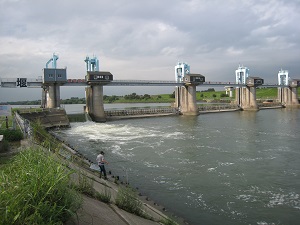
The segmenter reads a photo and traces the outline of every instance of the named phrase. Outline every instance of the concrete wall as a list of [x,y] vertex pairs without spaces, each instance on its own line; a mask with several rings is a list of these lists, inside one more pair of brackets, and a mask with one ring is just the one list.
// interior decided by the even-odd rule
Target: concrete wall
[[[20,113],[20,116],[25,119],[31,121],[40,121],[41,125],[46,128],[66,126],[70,126],[69,120],[65,110],[63,109],[49,109],[39,112],[34,112]],[[24,126],[24,120],[22,124],[18,123],[22,126]]]

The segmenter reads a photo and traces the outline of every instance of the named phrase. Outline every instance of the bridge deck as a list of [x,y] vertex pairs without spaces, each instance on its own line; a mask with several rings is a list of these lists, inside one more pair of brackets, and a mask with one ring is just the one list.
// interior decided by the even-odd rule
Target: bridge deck
[[[108,86],[184,86],[185,84],[184,82],[178,83],[174,81],[169,81],[149,80],[114,80],[110,82],[104,82],[103,85]],[[26,80],[26,86],[22,86],[18,85],[17,78],[2,78],[0,81],[0,87],[7,88],[25,87],[34,88],[40,88],[43,86],[43,82],[41,78],[36,79],[26,78],[21,78]],[[210,81],[206,82],[195,84],[201,86],[217,86],[224,87],[222,86],[239,87],[245,87],[245,84],[237,84],[234,82],[221,82]],[[66,83],[61,83],[60,86],[90,86],[84,79],[68,79]],[[272,84],[263,84],[259,86],[266,87],[289,87],[285,85]]]

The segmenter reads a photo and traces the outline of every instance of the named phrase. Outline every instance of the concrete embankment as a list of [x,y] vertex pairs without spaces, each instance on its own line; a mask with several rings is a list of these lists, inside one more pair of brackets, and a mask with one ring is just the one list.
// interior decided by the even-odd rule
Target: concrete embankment
[[19,114],[24,118],[29,121],[34,122],[39,121],[43,127],[47,128],[58,127],[66,127],[70,126],[70,123],[67,115],[65,110],[63,109],[43,109],[45,110],[37,111],[30,111],[28,112],[24,111],[20,111]]

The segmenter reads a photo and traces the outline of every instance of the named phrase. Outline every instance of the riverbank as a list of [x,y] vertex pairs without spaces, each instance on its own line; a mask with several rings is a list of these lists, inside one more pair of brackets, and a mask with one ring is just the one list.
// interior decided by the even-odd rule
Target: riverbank
[[[63,157],[58,157],[57,161],[63,165],[66,165],[68,169],[72,171],[71,180],[78,185],[87,184],[86,188],[91,189],[97,193],[104,193],[108,192],[111,197],[110,204],[107,204],[87,195],[81,195],[82,201],[82,206],[77,210],[76,214],[65,223],[66,225],[79,224],[77,225],[100,224],[96,221],[101,221],[101,224],[144,224],[148,225],[161,224],[177,224],[169,220],[167,215],[163,213],[164,209],[163,207],[151,201],[145,196],[139,196],[139,200],[133,200],[136,201],[142,201],[142,210],[146,218],[141,217],[125,211],[117,207],[115,202],[120,188],[125,188],[125,185],[114,179],[114,175],[110,174],[107,180],[100,179],[97,171],[90,169],[88,160],[87,161],[74,150],[62,143],[64,147]],[[0,154],[0,158],[8,159],[9,157],[29,148],[41,148],[29,139],[21,140],[20,146],[14,145],[9,152]],[[58,156],[55,153],[54,156]]]
[[[72,217],[66,225],[86,225],[93,224],[93,221],[101,220],[105,224],[124,224],[137,225],[144,224],[142,225],[166,224],[170,225],[183,224],[187,225],[188,223],[181,218],[175,216],[166,210],[164,206],[158,204],[136,190],[138,194],[138,200],[142,202],[142,209],[150,220],[127,212],[119,208],[115,204],[116,199],[119,189],[126,187],[130,184],[126,184],[126,182],[120,181],[118,176],[109,170],[107,176],[109,180],[99,179],[99,172],[91,168],[91,162],[77,151],[66,143],[62,143],[62,146],[68,151],[60,153],[64,156],[64,160],[69,163],[69,167],[78,172],[73,177],[73,179],[78,180],[78,174],[84,174],[85,177],[91,181],[92,187],[96,192],[102,193],[109,189],[112,197],[112,203],[108,205],[87,196],[83,196],[83,206],[78,211],[76,216]],[[170,219],[170,216],[176,218],[176,222]],[[72,162],[70,163],[71,158],[73,158]]]

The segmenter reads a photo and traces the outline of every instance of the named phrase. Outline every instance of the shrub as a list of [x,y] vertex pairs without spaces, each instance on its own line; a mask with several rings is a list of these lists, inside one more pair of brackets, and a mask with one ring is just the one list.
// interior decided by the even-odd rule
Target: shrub
[[23,135],[21,131],[19,130],[4,129],[5,130],[1,129],[3,130],[0,130],[0,134],[4,135],[4,139],[10,142],[17,141],[19,141],[23,139]]
[[144,217],[145,215],[142,209],[142,203],[137,197],[137,193],[132,189],[128,187],[121,187],[118,192],[117,194],[116,201],[116,205],[120,208],[128,212],[135,214],[139,216],[143,216]]

